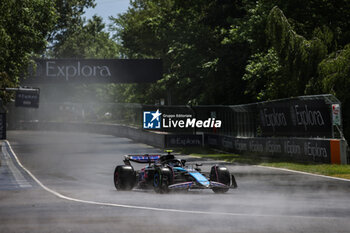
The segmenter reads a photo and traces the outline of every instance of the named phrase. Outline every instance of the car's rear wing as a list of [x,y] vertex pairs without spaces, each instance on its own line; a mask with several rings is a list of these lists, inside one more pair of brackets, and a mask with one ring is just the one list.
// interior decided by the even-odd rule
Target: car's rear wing
[[149,164],[157,162],[160,159],[161,155],[155,154],[144,154],[140,155],[125,155],[124,158],[124,162],[126,165],[130,165],[130,162],[143,163],[149,163]]

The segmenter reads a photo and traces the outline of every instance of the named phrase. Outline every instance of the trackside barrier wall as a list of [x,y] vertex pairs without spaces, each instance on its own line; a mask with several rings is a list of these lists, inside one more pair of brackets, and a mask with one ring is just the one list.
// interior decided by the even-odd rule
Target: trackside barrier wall
[[231,151],[237,153],[241,153],[258,154],[273,157],[273,156],[284,157],[290,157],[298,160],[319,162],[326,163],[345,164],[347,163],[346,150],[346,145],[344,140],[336,139],[310,138],[278,138],[274,137],[258,138],[238,138],[226,136],[214,135],[207,134],[205,137],[205,145],[215,148],[227,151]]
[[187,134],[168,134],[156,132],[139,130],[141,129],[126,126],[109,124],[87,123],[71,123],[49,122],[22,122],[19,129],[36,130],[71,131],[76,132],[85,132],[105,134],[129,138],[136,141],[161,148],[195,146],[207,146],[230,152],[255,154],[267,156],[292,157],[298,160],[307,161],[312,161],[325,163],[346,164],[346,145],[344,140],[334,139],[312,138],[278,138],[274,137],[258,138],[239,138],[235,137],[211,134],[203,134],[199,135]]
[[43,131],[47,130],[60,131],[81,132],[85,132],[101,134],[111,135],[119,137],[124,137],[129,138],[135,141],[147,144],[156,147],[165,148],[165,138],[164,134],[147,131],[143,131],[137,128],[126,126],[113,124],[91,123],[86,123],[72,122],[68,123],[56,122],[21,122],[15,129],[30,130],[39,130]]
[[[214,133],[222,135],[237,137],[302,137],[341,138],[342,124],[341,120],[335,125],[332,118],[332,107],[337,104],[341,106],[341,103],[332,95],[317,95],[313,96],[303,96],[292,98],[269,101],[240,105],[207,105],[193,106],[179,105],[173,106],[112,103],[57,103],[41,102],[39,109],[17,108],[13,105],[8,106],[9,112],[8,116],[9,124],[23,121],[56,122],[82,122],[109,123],[127,125],[143,128],[143,112],[159,110],[163,115],[172,115],[181,114],[188,115],[200,120],[206,120],[211,117],[221,121],[223,125],[219,128],[180,128],[170,128],[162,127],[159,131],[196,134],[200,132],[209,134]],[[341,107],[339,108],[339,120],[341,117]]]
[[[200,146],[204,145],[224,150],[233,151],[239,153],[254,153],[275,156],[279,155],[295,157],[301,160],[308,160],[329,163],[346,163],[348,159],[346,154],[348,147],[342,131],[341,110],[341,103],[332,95],[325,95],[305,96],[248,104],[231,106],[216,105],[186,106],[143,105],[139,104],[103,103],[41,103],[38,109],[17,108],[8,105],[8,122],[9,128],[17,128],[23,126],[31,128],[59,130],[84,131],[127,137],[140,142],[159,147]],[[206,128],[188,127],[165,127],[165,122],[160,129],[152,131],[142,130],[144,111],[157,111],[162,113],[163,120],[170,122],[169,118],[174,119],[173,115],[180,119],[193,118],[204,121],[213,118],[222,122],[222,126],[217,128],[213,127]],[[172,116],[165,119],[165,115]]]

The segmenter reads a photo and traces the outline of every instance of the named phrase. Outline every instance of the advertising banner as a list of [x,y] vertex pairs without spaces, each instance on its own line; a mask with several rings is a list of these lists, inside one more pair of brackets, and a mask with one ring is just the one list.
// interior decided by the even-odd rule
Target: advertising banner
[[30,76],[21,82],[27,83],[63,83],[72,82],[95,83],[143,83],[154,82],[162,78],[162,61],[159,59],[35,59],[36,64],[36,68],[30,67],[29,70]]
[[330,105],[325,103],[325,101],[321,99],[302,100],[294,99],[288,99],[290,100],[285,100],[269,102],[258,104],[258,108],[260,119],[260,123],[262,134],[262,136],[267,136],[312,137],[332,137],[332,122]]
[[39,106],[39,92],[37,91],[16,91],[15,106],[17,107],[21,107],[38,108]]
[[187,134],[181,135],[175,134],[177,135],[166,135],[166,146],[169,147],[175,147],[194,146],[202,146],[203,141],[202,139],[202,135],[195,135]]
[[205,144],[212,147],[238,153],[250,153],[263,154],[271,156],[276,155],[276,156],[293,157],[293,159],[326,163],[331,163],[331,155],[330,140],[323,139],[287,138],[237,138],[225,136],[207,134],[205,137]]

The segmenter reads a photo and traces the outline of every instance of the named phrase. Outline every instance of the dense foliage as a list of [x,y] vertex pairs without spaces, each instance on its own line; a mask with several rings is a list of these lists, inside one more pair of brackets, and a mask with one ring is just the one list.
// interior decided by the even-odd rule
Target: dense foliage
[[[18,85],[20,75],[26,72],[31,57],[35,53],[43,52],[46,46],[46,38],[48,34],[53,28],[56,17],[54,5],[51,1],[37,0],[24,0],[20,1],[6,0],[2,0],[0,4],[0,88],[13,87]],[[1,91],[0,97],[5,102],[9,100],[10,96],[3,91]]]
[[[47,53],[50,54],[59,55],[61,49],[78,29],[81,25],[83,20],[82,16],[85,8],[94,6],[94,0],[57,0],[53,1],[39,0],[1,0],[0,5],[0,88],[15,87],[19,86],[19,79],[27,74],[27,69],[33,58]],[[0,94],[1,100],[5,103],[9,101],[11,97],[11,93],[2,90]],[[76,41],[76,45],[81,42]]]
[[83,15],[85,13],[85,9],[91,7],[95,7],[95,0],[54,0],[55,12],[56,16],[56,20],[51,31],[46,39],[51,43],[50,49],[54,51],[62,45],[66,43],[67,39],[71,38],[71,35],[79,31],[84,20]]
[[350,40],[350,4],[347,0],[333,1],[314,0],[310,1],[286,1],[264,0],[255,1],[243,0],[205,0],[191,1],[169,0],[134,0],[127,12],[113,19],[112,29],[116,31],[115,37],[121,42],[123,55],[130,58],[139,58],[158,57],[163,59],[165,75],[158,83],[148,86],[138,86],[123,88],[129,101],[137,100],[154,104],[159,98],[168,98],[174,104],[233,104],[309,94],[327,93],[331,91],[324,80],[325,74],[321,75],[319,65],[334,52],[343,49]]
[[350,85],[350,0],[312,0],[308,1],[294,0],[198,0],[194,1],[176,0],[131,0],[128,12],[112,17],[109,29],[113,36],[112,39],[100,17],[94,17],[87,21],[82,17],[85,9],[95,5],[95,0],[64,0],[46,1],[42,0],[22,1],[3,0],[0,5],[0,63],[1,87],[17,86],[19,76],[24,73],[31,57],[40,54],[51,57],[104,58],[162,58],[163,64],[164,78],[153,84],[115,84],[107,86],[97,85],[83,86],[75,100],[84,99],[89,95],[97,96],[100,101],[117,102],[136,102],[153,104],[164,98],[167,104],[239,104],[295,96],[313,94],[332,93],[342,101],[345,123],[350,116],[350,94],[347,90]]

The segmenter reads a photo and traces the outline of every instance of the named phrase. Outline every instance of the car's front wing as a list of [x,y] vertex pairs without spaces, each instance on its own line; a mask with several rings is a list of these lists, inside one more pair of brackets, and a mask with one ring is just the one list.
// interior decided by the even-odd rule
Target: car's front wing
[[204,189],[221,188],[233,188],[231,187],[226,185],[218,182],[211,181],[208,186],[205,186],[193,181],[189,181],[191,182],[184,182],[170,185],[170,186],[167,187],[171,190],[178,190],[195,189]]

